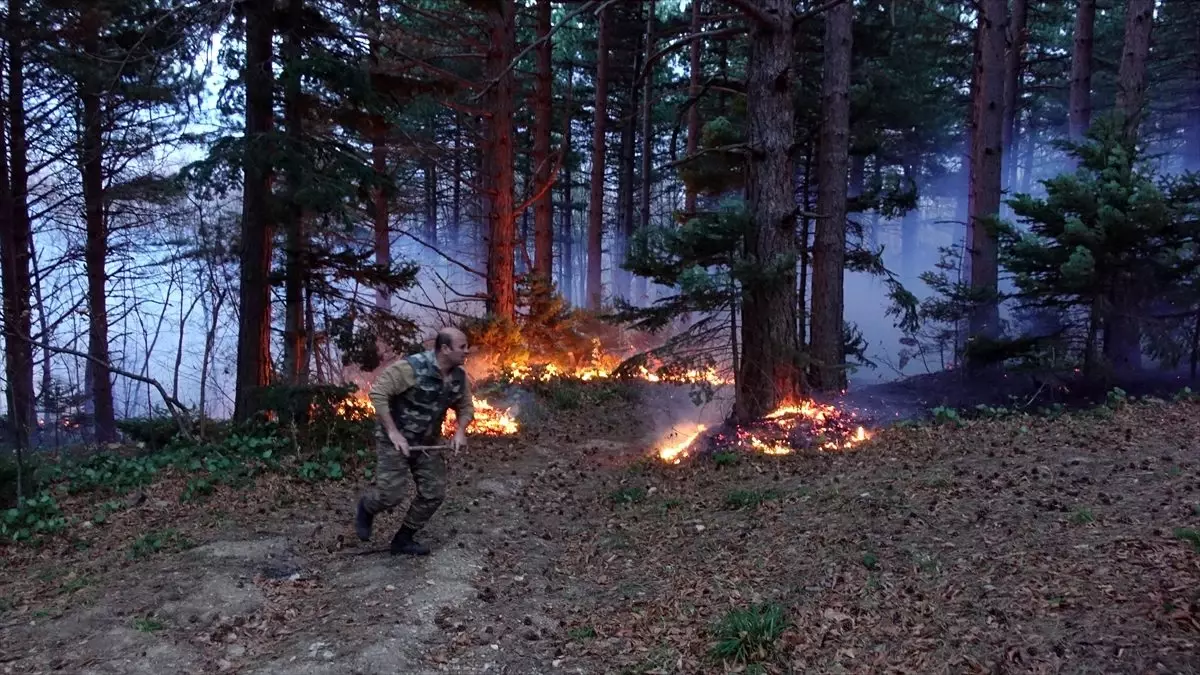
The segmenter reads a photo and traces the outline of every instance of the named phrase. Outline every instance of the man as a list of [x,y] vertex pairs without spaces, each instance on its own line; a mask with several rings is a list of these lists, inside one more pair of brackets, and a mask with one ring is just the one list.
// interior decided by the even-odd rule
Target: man
[[355,526],[357,535],[364,541],[369,540],[374,515],[399,505],[405,495],[406,471],[411,472],[416,486],[416,495],[409,507],[401,529],[394,535],[390,548],[392,554],[428,555],[430,550],[412,538],[429,520],[444,500],[446,477],[445,457],[440,449],[424,449],[412,447],[436,445],[440,439],[445,413],[450,406],[455,409],[457,427],[450,446],[456,450],[466,447],[465,431],[474,414],[472,399],[463,365],[468,351],[466,335],[454,328],[444,328],[436,335],[433,350],[414,354],[389,366],[380,373],[369,394],[379,422],[376,432],[377,468],[373,486],[358,502]]

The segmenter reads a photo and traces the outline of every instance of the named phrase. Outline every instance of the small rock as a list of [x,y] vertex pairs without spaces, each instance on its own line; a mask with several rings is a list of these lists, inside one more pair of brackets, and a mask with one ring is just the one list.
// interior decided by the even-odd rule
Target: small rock
[[396,586],[389,584],[387,585],[386,585],[384,590],[387,592],[392,592],[396,590]]
[[494,643],[490,645],[490,649],[497,651],[499,650],[499,645],[495,643]]
[[695,525],[695,528],[697,532],[702,532],[706,529],[704,525],[699,523]]
[[226,650],[226,654],[230,659],[243,657],[247,649],[242,645],[234,643],[236,644],[230,644]]
[[233,668],[233,664],[229,661],[225,659],[219,659],[217,662],[219,672],[225,672],[230,670]]

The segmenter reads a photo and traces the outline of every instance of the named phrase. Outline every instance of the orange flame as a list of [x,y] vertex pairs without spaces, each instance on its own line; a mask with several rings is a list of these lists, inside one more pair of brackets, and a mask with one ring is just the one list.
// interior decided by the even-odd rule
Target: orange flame
[[685,430],[675,429],[667,437],[676,439],[661,446],[657,450],[657,454],[660,459],[673,464],[677,464],[687,457],[687,449],[696,438],[707,429],[704,425],[695,425]]
[[[818,438],[825,437],[820,443],[820,449],[828,451],[845,450],[864,442],[871,437],[863,426],[857,426],[853,433],[846,436],[844,423],[834,426],[848,415],[834,406],[810,400],[786,403],[765,416],[761,431],[742,428],[736,430],[732,445],[763,454],[779,456],[793,453],[795,449],[786,442],[774,437],[785,435],[804,420]],[[706,428],[702,425],[684,423],[675,429],[656,449],[657,456],[665,462],[677,464],[688,456],[687,449]],[[777,435],[771,431],[785,432]]]
[[[507,411],[498,409],[486,400],[472,397],[474,416],[466,433],[493,436],[517,434],[519,430],[519,425],[515,418]],[[375,417],[375,409],[366,393],[360,391],[340,403],[337,413],[344,418],[352,420],[363,420]],[[454,410],[449,410],[442,426],[442,435],[447,436],[452,435],[456,428],[456,416]]]
[[[575,379],[583,381],[610,379],[615,376],[616,360],[608,364],[594,363],[590,365],[566,368],[553,363],[532,365],[527,363],[511,362],[503,371],[513,381],[536,381],[547,382],[557,379]],[[626,373],[626,376],[652,383],[663,382],[680,384],[704,382],[714,386],[732,383],[717,372],[713,367],[689,369],[680,373],[661,375],[642,365]]]

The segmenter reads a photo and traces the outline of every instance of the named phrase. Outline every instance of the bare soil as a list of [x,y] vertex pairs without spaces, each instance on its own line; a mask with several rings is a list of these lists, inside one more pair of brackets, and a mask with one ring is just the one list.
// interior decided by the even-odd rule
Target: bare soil
[[784,607],[789,627],[756,657],[762,672],[1200,673],[1200,549],[1178,533],[1200,529],[1200,403],[1138,402],[1109,412],[886,430],[853,452],[742,457],[730,464],[708,459],[669,467],[647,459],[667,411],[680,411],[661,388],[645,390],[642,399],[559,414],[514,438],[482,439],[454,461],[450,497],[422,537],[434,550],[427,558],[397,558],[379,552],[400,522],[400,512],[379,517],[374,541],[358,543],[351,526],[352,508],[365,480],[312,484],[288,477],[261,478],[252,489],[220,488],[203,503],[180,504],[184,477],[167,477],[117,507],[103,525],[84,525],[100,507],[94,496],[65,499],[61,505],[81,523],[40,547],[0,547],[0,670],[6,673],[733,673],[745,667],[710,657],[716,623],[729,611],[768,602]]

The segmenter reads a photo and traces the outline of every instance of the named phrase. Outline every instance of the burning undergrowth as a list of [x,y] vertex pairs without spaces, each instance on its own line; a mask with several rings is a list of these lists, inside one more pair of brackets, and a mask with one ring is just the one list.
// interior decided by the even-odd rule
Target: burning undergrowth
[[705,456],[725,452],[749,452],[771,455],[785,455],[801,451],[838,452],[851,449],[869,439],[870,435],[855,412],[811,400],[785,404],[763,418],[752,423],[739,425],[729,421],[710,427],[700,424],[688,423],[675,427],[667,437],[661,441],[655,451],[658,458],[668,463],[677,464],[688,458]]

